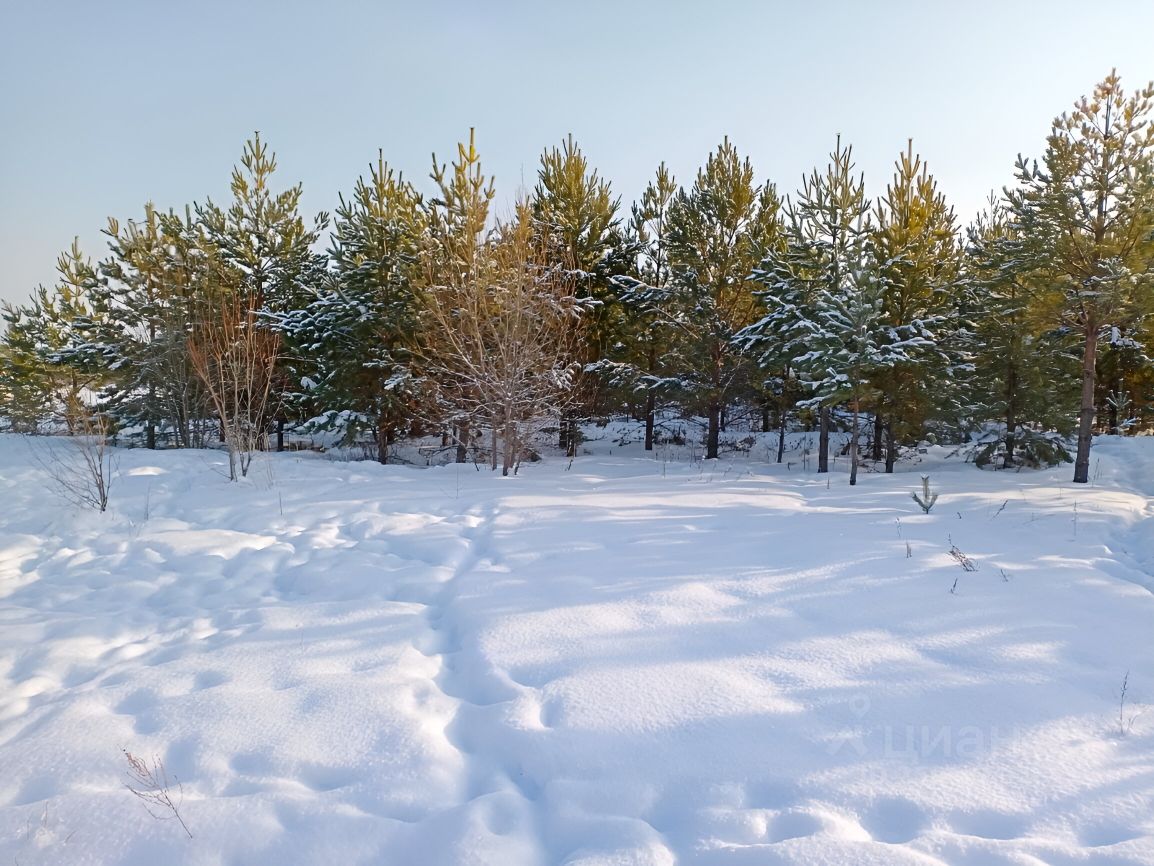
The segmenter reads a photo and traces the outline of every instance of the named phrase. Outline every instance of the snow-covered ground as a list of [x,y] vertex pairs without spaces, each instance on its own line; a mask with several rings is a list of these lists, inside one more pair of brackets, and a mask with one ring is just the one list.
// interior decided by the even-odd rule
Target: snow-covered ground
[[[866,474],[850,489],[842,465],[830,476],[765,462],[765,444],[714,465],[657,459],[605,437],[572,464],[553,457],[510,478],[459,466],[424,469],[335,462],[313,453],[263,456],[245,483],[227,484],[218,453],[123,451],[109,514],[78,511],[55,500],[25,441],[0,436],[0,864],[227,864],[233,866],[300,864],[614,864],[1154,864],[1154,711],[1154,594],[1154,438],[1096,443],[1092,486],[1070,485],[1070,467],[1035,473],[986,472],[934,455],[896,475]],[[125,751],[164,763],[190,839],[175,820],[156,820],[126,788]],[[909,498],[925,470],[942,496],[928,516]],[[970,573],[950,553],[951,544],[978,566]],[[1119,731],[1120,687],[1129,683]]]

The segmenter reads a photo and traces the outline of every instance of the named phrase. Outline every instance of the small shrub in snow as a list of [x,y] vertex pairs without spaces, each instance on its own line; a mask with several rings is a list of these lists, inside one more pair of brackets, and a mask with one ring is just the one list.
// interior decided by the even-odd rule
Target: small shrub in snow
[[922,509],[924,513],[929,514],[938,498],[938,492],[931,492],[930,486],[929,475],[925,474],[921,475],[922,485],[922,491],[921,495],[916,491],[912,492],[911,496],[914,500]]
[[[126,750],[122,750],[128,764],[126,789],[143,802],[150,815],[159,820],[176,819],[189,837],[193,837],[179,810],[183,797],[183,792],[179,782],[175,777],[170,780],[163,762],[160,758],[154,757],[150,763]],[[177,801],[172,800],[172,787],[175,783],[177,791]]]
[[1129,670],[1124,675],[1121,685],[1119,697],[1118,725],[1119,735],[1124,737],[1130,733],[1137,718],[1137,713],[1128,716],[1126,709],[1127,697],[1129,689],[1128,684]]
[[35,452],[35,459],[50,477],[52,485],[62,498],[75,505],[94,508],[103,513],[107,509],[111,488],[118,465],[118,457],[109,442],[111,424],[106,415],[92,412],[85,407],[76,408],[75,433],[59,442],[50,442],[44,450]]
[[974,572],[978,570],[978,566],[952,542],[952,537],[949,541],[950,545],[949,554],[966,572]]
[[1019,427],[1011,441],[1003,430],[993,431],[978,439],[975,445],[974,462],[978,467],[1009,468],[1013,466],[1032,468],[1043,468],[1073,461],[1064,435],[1054,431],[1037,431]]

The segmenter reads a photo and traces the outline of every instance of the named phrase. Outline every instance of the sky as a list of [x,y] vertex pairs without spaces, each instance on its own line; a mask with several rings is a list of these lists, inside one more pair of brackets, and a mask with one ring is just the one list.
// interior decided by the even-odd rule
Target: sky
[[534,184],[539,155],[571,134],[628,209],[663,160],[685,185],[726,134],[750,158],[760,179],[790,193],[810,169],[825,163],[839,133],[850,144],[871,196],[884,193],[898,155],[911,137],[964,226],[991,192],[1011,182],[1016,155],[1040,156],[1051,121],[1115,67],[1130,89],[1154,80],[1154,2],[897,2],[758,2],[754,0],[526,2],[295,2],[0,0],[0,299],[21,300],[54,278],[55,257],[78,236],[86,255],[104,257],[106,219],[138,217],[149,200],[164,209],[203,200],[227,201],[229,173],[255,129],[277,154],[280,186],[302,183],[304,213],[332,210],[382,148],[387,161],[428,193],[432,152],[446,160],[474,126],[484,169],[495,176],[502,208]]

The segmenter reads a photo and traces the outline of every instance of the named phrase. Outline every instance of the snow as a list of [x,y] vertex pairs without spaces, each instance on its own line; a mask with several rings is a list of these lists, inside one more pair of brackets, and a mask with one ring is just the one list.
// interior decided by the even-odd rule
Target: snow
[[[766,446],[705,464],[617,445],[609,434],[572,463],[553,457],[508,478],[463,465],[421,469],[333,461],[316,454],[262,455],[243,484],[227,484],[220,453],[122,451],[108,515],[77,511],[55,501],[26,441],[0,436],[0,863],[36,864],[636,864],[1154,864],[1154,713],[1142,713],[1154,687],[1154,439],[1098,440],[1093,485],[1068,484],[1069,466],[1037,473],[982,472],[935,449],[897,475],[865,474],[849,489],[842,458],[828,477],[766,462]],[[174,820],[155,820],[127,789],[123,750],[164,763],[191,840]],[[909,497],[925,471],[942,497],[928,516]],[[953,543],[979,566],[966,573],[948,553]],[[1119,732],[1119,690],[1129,671],[1127,699]]]

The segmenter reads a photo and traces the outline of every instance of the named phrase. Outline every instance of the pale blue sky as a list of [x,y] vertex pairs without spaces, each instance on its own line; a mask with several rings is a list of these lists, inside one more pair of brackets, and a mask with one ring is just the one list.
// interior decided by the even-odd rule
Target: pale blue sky
[[53,281],[55,256],[77,234],[89,256],[102,257],[105,217],[133,218],[150,199],[163,209],[210,196],[222,201],[245,138],[258,128],[279,156],[281,183],[303,181],[305,211],[330,210],[382,147],[387,160],[426,190],[431,151],[446,157],[474,125],[486,170],[496,175],[502,202],[533,182],[539,153],[571,133],[628,206],[663,159],[685,183],[724,134],[751,156],[758,174],[788,193],[814,164],[823,164],[838,132],[852,144],[872,196],[884,190],[895,159],[911,135],[965,224],[991,189],[1009,182],[1016,153],[1040,154],[1050,121],[1115,66],[1131,88],[1154,78],[1154,2],[1128,2],[723,2],[290,2],[0,0],[0,298],[25,298],[38,283]]

